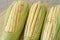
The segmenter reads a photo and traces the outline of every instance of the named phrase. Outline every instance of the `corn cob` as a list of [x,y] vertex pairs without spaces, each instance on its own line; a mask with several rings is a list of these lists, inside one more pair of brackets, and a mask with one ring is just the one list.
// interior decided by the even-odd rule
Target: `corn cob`
[[18,40],[19,36],[21,33],[24,27],[26,19],[27,19],[28,11],[29,11],[29,7],[28,3],[21,1],[14,1],[16,2],[12,4],[8,9],[6,13],[6,17],[5,20],[3,33],[1,39],[2,40]]
[[3,34],[2,33],[4,28],[3,24],[4,25],[6,21],[5,20],[6,19],[5,16],[7,16],[9,14],[6,15],[7,12],[6,11],[8,10],[9,13],[10,11],[11,10],[14,3],[15,2],[13,2],[8,9],[4,11],[6,13],[1,14],[0,16],[3,16],[5,18],[1,18],[4,19],[4,23],[3,22],[2,26],[0,26],[1,27],[2,27],[0,31],[1,32],[0,36],[0,40],[1,40]]
[[56,8],[56,22],[57,20],[56,24],[56,28],[54,33],[55,33],[53,40],[60,40],[60,5],[57,5]]
[[46,8],[42,3],[41,5],[38,1],[38,3],[34,3],[31,8],[29,13],[28,20],[27,21],[25,30],[24,35],[24,40],[38,40],[39,38],[39,37],[41,30],[44,19],[46,12]]
[[57,36],[55,36],[58,31],[57,32],[58,29],[56,28],[59,28],[58,24],[60,24],[59,21],[59,17],[57,16],[60,16],[59,12],[60,10],[60,8],[55,6],[51,7],[50,11],[46,17],[44,24],[44,26],[42,27],[44,27],[42,32],[41,39],[42,40],[58,40],[54,38]]

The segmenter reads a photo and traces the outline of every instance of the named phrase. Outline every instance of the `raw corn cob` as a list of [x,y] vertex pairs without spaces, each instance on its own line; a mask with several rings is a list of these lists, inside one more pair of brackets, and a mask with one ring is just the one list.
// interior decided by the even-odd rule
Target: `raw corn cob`
[[4,26],[3,30],[4,28],[2,35],[1,40],[18,40],[19,36],[21,33],[23,29],[28,15],[29,7],[28,3],[23,1],[15,1],[15,2],[11,4],[11,6],[7,9],[5,21]]
[[53,40],[60,40],[60,5],[57,5],[56,8],[56,21],[57,19],[56,26],[54,34],[55,33]]
[[[56,36],[58,35],[58,30],[60,30],[60,26],[59,25],[60,25],[60,18],[59,17],[60,16],[60,7],[59,6],[53,6],[53,7],[51,7],[51,9],[50,9],[49,13],[47,14],[46,19],[45,19],[44,26],[43,26],[44,27],[42,31],[41,39],[40,40],[60,40],[60,39],[56,39],[59,38],[59,37]],[[60,35],[59,35],[60,36]],[[57,37],[57,38],[56,38]]]
[[40,35],[42,26],[46,13],[46,8],[42,3],[41,5],[39,1],[38,3],[34,3],[31,8],[29,14],[26,25],[24,35],[24,40],[38,40]]

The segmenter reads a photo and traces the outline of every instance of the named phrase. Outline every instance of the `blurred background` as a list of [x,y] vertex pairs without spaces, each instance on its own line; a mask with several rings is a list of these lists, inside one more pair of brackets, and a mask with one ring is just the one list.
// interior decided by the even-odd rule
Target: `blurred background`
[[[1,12],[7,8],[8,8],[8,6],[15,0],[0,0],[0,12]],[[60,0],[42,0],[40,1],[45,2],[51,4],[60,4]],[[31,2],[35,1],[35,2],[40,0],[24,0],[27,1]]]
[[12,0],[0,0],[0,12],[1,12],[7,8],[8,8],[8,6],[14,1]]

